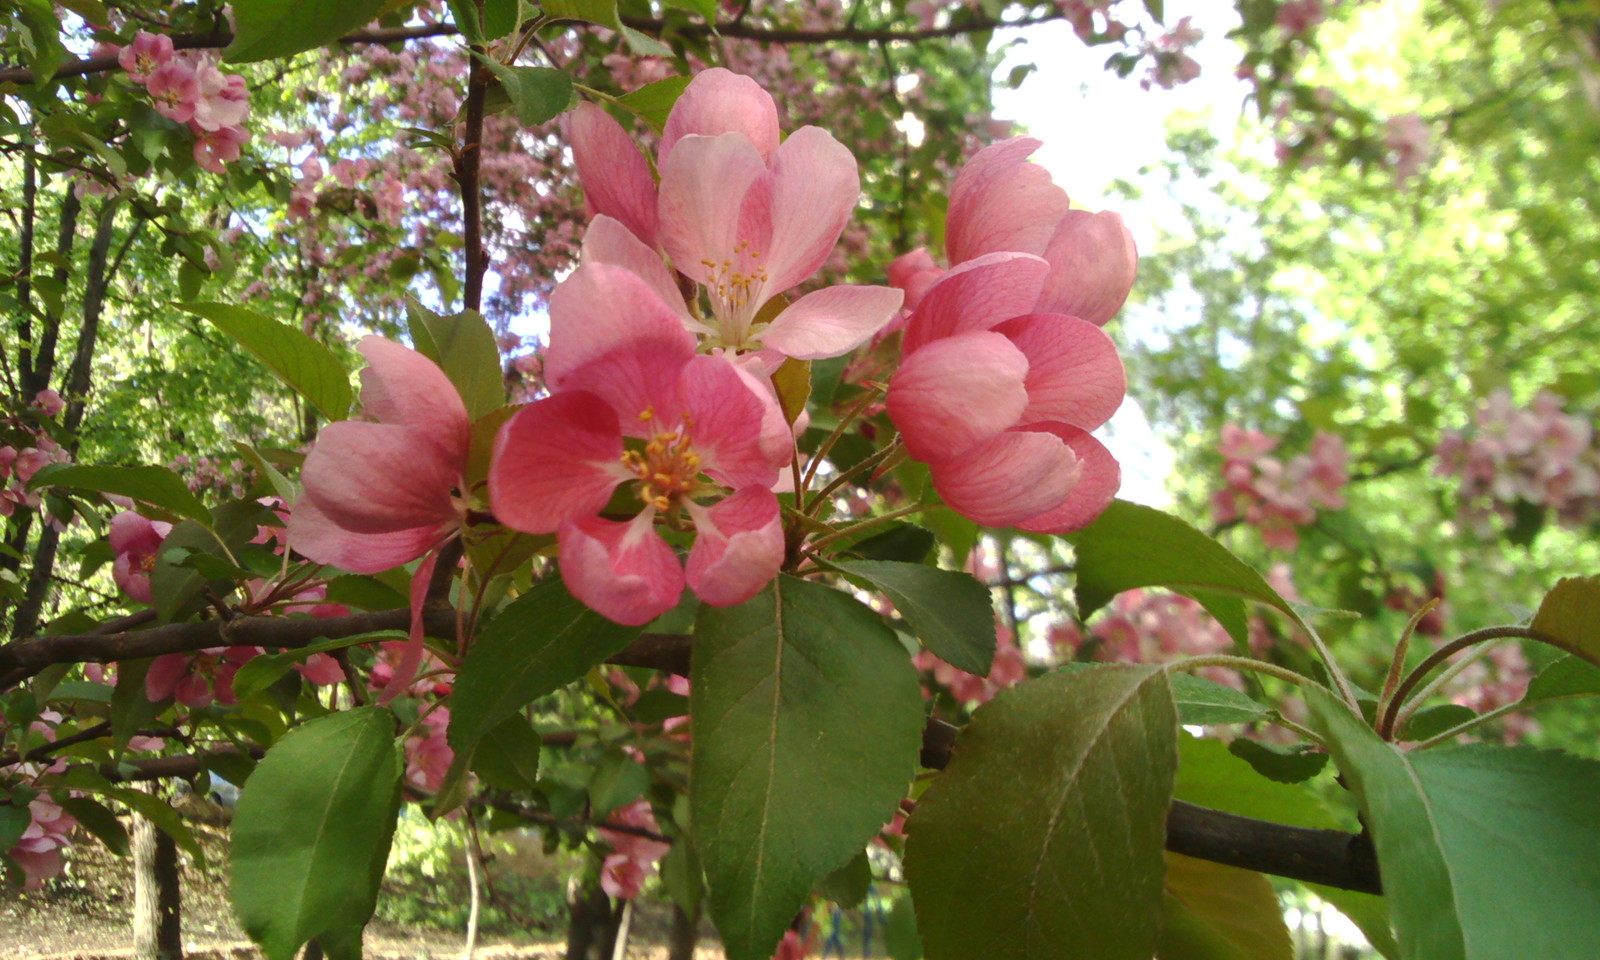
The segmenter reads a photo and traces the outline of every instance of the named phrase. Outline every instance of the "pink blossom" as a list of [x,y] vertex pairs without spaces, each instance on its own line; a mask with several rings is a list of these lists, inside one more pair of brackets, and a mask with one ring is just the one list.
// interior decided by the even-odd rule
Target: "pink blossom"
[[423,715],[420,723],[407,738],[404,747],[406,762],[405,780],[414,786],[430,791],[439,791],[454,759],[454,753],[448,742],[447,733],[450,717],[448,707],[434,706]]
[[127,73],[130,79],[138,83],[147,83],[152,73],[173,61],[174,47],[171,37],[140,31],[129,45],[122,49],[118,57],[118,62]]
[[46,417],[54,417],[65,409],[65,402],[54,389],[46,389],[38,392],[30,405]]
[[196,708],[210,705],[213,701],[228,705],[236,702],[233,686],[233,677],[244,663],[265,652],[259,647],[233,646],[208,648],[193,654],[176,653],[163,655],[152,661],[145,677],[146,697],[154,703],[171,697],[183,705]]
[[1291,36],[1303,36],[1325,20],[1326,14],[1322,0],[1289,0],[1279,5],[1275,18],[1276,25],[1282,28]]
[[935,681],[949,691],[954,699],[964,704],[979,704],[988,702],[1001,690],[1026,680],[1027,662],[1022,650],[1016,645],[1012,631],[1008,628],[996,624],[996,649],[988,676],[979,676],[959,669],[936,657],[931,651],[923,650],[913,660],[919,669],[933,674]]
[[[638,896],[644,882],[655,870],[655,866],[671,849],[671,844],[632,833],[608,829],[603,826],[597,829],[601,837],[611,843],[614,852],[605,859],[602,868],[601,883],[607,895],[621,899],[632,899]],[[659,835],[660,831],[649,802],[641,799],[613,812],[607,819],[608,824],[645,830]]]
[[[643,280],[623,268],[591,263],[583,266],[558,287],[550,302],[551,344],[545,355],[545,374],[553,394],[522,409],[499,432],[489,474],[489,494],[496,518],[509,527],[531,533],[557,533],[564,578],[575,597],[616,622],[642,625],[674,606],[686,583],[707,603],[724,607],[749,599],[777,574],[784,551],[779,506],[770,489],[793,454],[791,437],[770,391],[724,356],[695,356],[695,343],[677,316]],[[676,519],[685,513],[698,532],[685,569],[653,528],[657,515]],[[645,509],[630,522],[618,522],[598,517],[618,485],[634,481]],[[735,492],[712,505],[701,504],[722,484]],[[625,437],[644,441],[642,449],[624,450]]]
[[248,92],[244,78],[236,74],[224,74],[210,59],[201,61],[195,70],[197,93],[191,122],[196,131],[214,132],[226,127],[235,127],[242,123],[249,111]]
[[226,164],[240,158],[242,145],[249,141],[249,132],[242,127],[230,126],[200,132],[196,137],[193,148],[193,156],[198,165],[209,172],[219,174],[224,172]]
[[16,844],[6,854],[25,872],[27,889],[36,889],[46,880],[58,875],[64,867],[60,852],[70,844],[70,831],[78,824],[61,806],[46,796],[41,795],[30,801],[28,808],[32,820]]
[[1414,112],[1388,118],[1385,123],[1386,131],[1385,144],[1392,152],[1392,165],[1397,185],[1401,185],[1418,174],[1421,167],[1432,155],[1432,129],[1420,115]]
[[439,366],[417,352],[383,338],[368,335],[357,346],[370,365],[361,371],[363,405],[374,422],[342,421],[323,428],[301,471],[306,490],[290,512],[287,537],[292,548],[310,559],[356,573],[377,573],[418,558],[453,534],[460,527],[466,506],[460,492],[472,427],[459,394]]
[[115,557],[113,565],[113,578],[124,594],[138,603],[153,603],[150,580],[160,544],[171,531],[172,524],[162,521],[151,521],[135,512],[125,511],[113,517],[110,524],[109,542]]
[[158,68],[149,75],[146,87],[157,111],[167,118],[184,124],[193,118],[201,95],[199,81],[193,68],[181,61],[173,60]]

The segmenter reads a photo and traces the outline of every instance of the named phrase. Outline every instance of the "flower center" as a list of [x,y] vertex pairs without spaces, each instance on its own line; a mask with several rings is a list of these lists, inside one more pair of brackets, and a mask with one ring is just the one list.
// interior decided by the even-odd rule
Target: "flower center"
[[[628,450],[621,457],[623,464],[640,478],[639,494],[644,503],[664,512],[693,496],[699,485],[701,458],[693,449],[687,430],[690,418],[685,413],[682,426],[675,430],[656,433],[641,450]],[[639,415],[641,420],[653,420],[654,412],[648,408]]]
[[709,259],[700,261],[708,272],[707,287],[712,299],[713,314],[718,318],[721,337],[725,346],[736,347],[741,346],[755,310],[761,305],[757,300],[769,279],[768,271],[762,263],[762,252],[750,248],[748,240],[739,240],[733,251],[733,257],[719,262]]

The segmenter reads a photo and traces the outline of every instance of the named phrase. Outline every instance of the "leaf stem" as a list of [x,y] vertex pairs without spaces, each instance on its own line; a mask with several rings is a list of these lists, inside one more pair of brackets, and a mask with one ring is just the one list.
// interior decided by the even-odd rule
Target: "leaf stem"
[[861,473],[874,468],[902,449],[898,435],[891,443],[838,475],[806,504],[802,512],[808,515],[814,515],[830,494]]
[[[1487,641],[1508,638],[1532,639],[1553,644],[1553,638],[1543,632],[1517,625],[1499,625],[1482,628],[1459,637],[1433,652],[1401,681],[1386,709],[1379,717],[1377,732],[1385,739],[1390,739],[1402,710],[1407,716],[1416,709],[1411,702],[1401,706],[1407,696],[1426,676],[1456,653]],[[1431,686],[1415,699],[1420,701],[1433,692],[1435,686]]]
[[1218,654],[1192,657],[1165,664],[1163,668],[1166,672],[1189,671],[1209,667],[1220,667],[1241,671],[1255,672],[1280,679],[1297,686],[1322,686],[1313,680],[1285,667],[1265,661],[1231,655]]
[[813,551],[821,547],[897,518],[928,509],[935,505],[929,504],[916,504],[895,510],[837,530],[830,534],[820,538],[809,545]]
[[1378,700],[1375,715],[1381,717],[1387,712],[1388,706],[1393,699],[1401,678],[1405,660],[1411,638],[1417,626],[1423,618],[1442,601],[1436,597],[1428,600],[1411,616],[1396,646],[1384,684]]
[[[808,466],[804,476],[804,485],[808,487],[814,478],[822,461],[856,418],[872,403],[881,398],[884,392],[883,387],[874,387],[852,407],[848,410],[832,433],[821,444]],[[797,496],[804,491],[797,490]]]
[[1490,722],[1524,707],[1522,699],[1482,714],[1418,743],[1412,747],[1413,751],[1427,749],[1442,743],[1454,739],[1464,733],[1483,724]]

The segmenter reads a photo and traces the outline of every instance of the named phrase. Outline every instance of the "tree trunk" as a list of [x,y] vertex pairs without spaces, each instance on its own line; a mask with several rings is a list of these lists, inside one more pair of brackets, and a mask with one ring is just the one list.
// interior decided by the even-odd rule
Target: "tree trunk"
[[621,911],[614,910],[609,898],[600,886],[597,876],[591,874],[575,880],[570,887],[568,936],[565,960],[611,960]]
[[693,960],[699,936],[699,911],[692,915],[675,904],[674,906],[668,946],[669,950],[667,960]]
[[142,816],[134,815],[133,820],[132,848],[134,869],[134,960],[182,960],[180,885],[176,842],[168,835]]

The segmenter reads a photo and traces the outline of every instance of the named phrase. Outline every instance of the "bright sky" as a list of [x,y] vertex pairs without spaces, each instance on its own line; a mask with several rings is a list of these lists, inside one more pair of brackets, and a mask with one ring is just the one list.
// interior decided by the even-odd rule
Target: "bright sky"
[[[1236,24],[1231,7],[1188,0],[1167,4],[1168,25],[1191,13],[1207,34],[1192,53],[1202,65],[1200,78],[1171,90],[1139,88],[1142,66],[1124,80],[1102,66],[1117,46],[1085,47],[1065,22],[1055,21],[1008,34],[1027,40],[1013,49],[997,73],[996,116],[1015,121],[1045,144],[1032,158],[1047,168],[1077,206],[1093,210],[1113,208],[1125,218],[1140,250],[1152,250],[1162,229],[1180,231],[1184,225],[1178,209],[1158,196],[1136,203],[1107,199],[1111,183],[1119,179],[1137,181],[1140,168],[1157,163],[1165,156],[1166,122],[1175,113],[1211,112],[1214,132],[1228,142],[1248,88],[1232,74],[1240,59],[1239,50],[1222,36]],[[1171,503],[1163,484],[1172,467],[1172,453],[1153,433],[1140,407],[1130,397],[1101,436],[1124,467],[1121,498],[1160,507]],[[1015,64],[1033,63],[1039,68],[1015,91],[1000,84]],[[1112,331],[1119,338],[1139,338],[1140,332],[1118,324]]]

